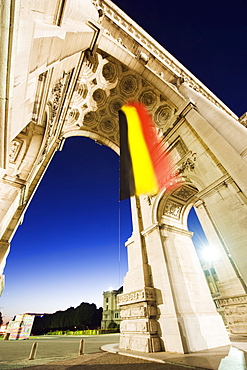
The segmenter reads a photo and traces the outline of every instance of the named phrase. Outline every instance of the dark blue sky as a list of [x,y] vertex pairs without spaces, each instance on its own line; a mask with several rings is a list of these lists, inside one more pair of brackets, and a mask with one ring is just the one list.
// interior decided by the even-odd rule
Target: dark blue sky
[[[131,234],[131,223],[128,201],[118,202],[119,182],[119,158],[113,151],[86,138],[75,137],[66,140],[63,152],[57,152],[33,199],[25,216],[23,225],[19,227],[13,240],[5,271],[6,275],[6,288],[0,300],[1,311],[7,320],[15,314],[26,312],[53,312],[57,310],[79,305],[82,301],[96,303],[99,307],[102,303],[102,292],[111,286],[116,289],[121,285],[127,269],[125,241]],[[240,117],[247,109],[246,88],[247,44],[246,1],[211,1],[199,2],[194,0],[173,3],[166,1],[116,0],[115,3],[152,36],[187,68]],[[199,230],[196,219],[192,216],[189,227],[193,231]],[[196,236],[199,241],[202,235],[197,232]],[[119,244],[120,246],[120,264],[119,261]]]

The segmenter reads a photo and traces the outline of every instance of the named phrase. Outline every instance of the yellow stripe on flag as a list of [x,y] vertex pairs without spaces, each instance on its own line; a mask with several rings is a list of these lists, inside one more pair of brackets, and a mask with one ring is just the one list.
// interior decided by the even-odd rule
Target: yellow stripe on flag
[[158,185],[153,167],[147,146],[144,139],[140,121],[139,116],[135,107],[127,106],[123,106],[122,111],[126,114],[128,125],[128,134],[129,148],[132,161],[133,172],[136,190],[136,195],[147,194],[156,194],[158,191]]

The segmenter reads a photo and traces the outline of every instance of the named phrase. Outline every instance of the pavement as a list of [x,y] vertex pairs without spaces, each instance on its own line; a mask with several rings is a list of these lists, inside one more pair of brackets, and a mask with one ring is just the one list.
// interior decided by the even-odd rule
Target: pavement
[[137,358],[165,364],[173,364],[185,369],[218,370],[246,370],[247,356],[247,336],[231,335],[230,337],[231,341],[231,345],[196,352],[187,354],[183,354],[167,352],[144,353],[119,349],[117,344],[110,344],[102,346],[101,349],[108,352],[126,356],[129,356]]
[[118,343],[105,344],[100,347],[103,352],[99,351],[93,353],[80,356],[74,354],[63,358],[56,358],[36,359],[31,361],[25,360],[14,362],[0,362],[0,370],[22,369],[35,370],[114,370],[129,370],[133,367],[133,370],[180,370],[184,369],[205,370],[247,370],[246,364],[247,356],[247,336],[235,335],[230,335],[231,345],[197,352],[189,354],[182,354],[165,352],[147,353],[123,350],[118,348]]

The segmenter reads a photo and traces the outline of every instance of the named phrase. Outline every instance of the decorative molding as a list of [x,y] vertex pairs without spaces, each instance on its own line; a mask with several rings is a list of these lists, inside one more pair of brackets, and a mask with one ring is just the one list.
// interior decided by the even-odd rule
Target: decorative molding
[[195,195],[198,191],[196,188],[188,185],[183,185],[183,186],[177,189],[172,193],[172,197],[174,197],[185,202],[186,202]]
[[240,296],[227,297],[218,299],[220,306],[224,308],[225,315],[227,322],[228,326],[232,333],[246,333],[247,323],[247,295],[242,295]]
[[189,230],[182,229],[178,227],[171,225],[165,224],[165,220],[163,223],[161,220],[160,229],[163,230],[164,230],[171,233],[177,234],[186,235],[190,237],[194,236],[193,235],[193,232],[187,231]]
[[27,186],[27,181],[22,179],[18,177],[18,175],[15,177],[10,176],[8,175],[4,175],[3,178],[3,182],[9,184],[18,188],[21,188],[25,186],[26,184]]
[[154,117],[155,123],[156,123],[158,127],[162,127],[162,128],[167,125],[167,123],[171,117],[174,112],[172,111],[171,107],[166,104],[164,105],[160,105],[156,111],[155,110]]
[[129,97],[130,96],[134,96],[137,91],[138,87],[137,78],[133,75],[127,75],[123,77],[120,82],[120,92]]
[[[97,58],[89,61],[88,56],[81,70],[73,96],[71,100],[64,127],[64,134],[72,129],[81,130],[86,127],[91,133],[96,132],[103,137],[108,139],[118,146],[119,142],[118,117],[118,112],[126,101],[133,99],[142,102],[147,108],[157,125],[157,129],[162,135],[164,130],[175,121],[174,116],[177,108],[164,96],[150,84],[146,83],[138,74],[130,70],[112,57],[97,54]],[[57,100],[60,100],[58,95]]]
[[57,115],[60,105],[64,84],[64,78],[61,78],[55,85],[53,89],[52,90],[52,94],[53,98],[51,102],[51,121],[53,122],[55,119]]
[[119,294],[117,300],[118,298],[118,304],[119,306],[131,304],[140,302],[149,301],[155,301],[155,292],[154,288],[146,287],[144,289],[135,291],[134,292]]
[[[227,174],[225,175],[224,175],[220,178],[198,193],[198,198],[204,199],[209,196],[221,189],[223,187],[227,187],[229,183],[230,184],[233,183],[233,179]],[[195,205],[196,207],[196,204]]]
[[182,163],[178,169],[177,172],[179,174],[181,174],[187,171],[193,172],[195,170],[196,156],[197,155],[196,153],[192,153],[191,156],[186,159],[186,161],[182,162]]
[[16,162],[18,155],[19,154],[23,144],[23,140],[18,139],[14,139],[11,143],[9,157],[9,162],[14,164]]
[[146,106],[148,108],[146,109],[151,109],[156,105],[157,101],[157,96],[158,95],[154,94],[153,90],[149,89],[150,90],[143,91],[140,96],[139,98],[140,102]]
[[144,302],[144,303],[136,305],[129,305],[125,307],[121,308],[121,310],[120,315],[121,319],[135,318],[144,318],[155,317],[157,313],[157,310],[155,306],[147,304],[147,302]]
[[182,211],[183,205],[174,201],[169,199],[166,203],[164,209],[164,215],[165,215],[169,216],[173,218],[180,219],[180,216]]
[[[129,36],[145,49],[144,54],[151,54],[155,60],[156,59],[163,64],[163,68],[169,71],[173,77],[173,81],[170,82],[174,87],[183,81],[196,91],[203,95],[210,101],[236,119],[238,119],[238,117],[204,85],[189,71],[166,50],[136,23],[111,1],[107,0],[102,0],[102,5],[104,9],[105,16],[109,18],[111,22],[124,31]],[[161,78],[164,78],[164,74],[161,70],[159,74]],[[175,79],[175,86],[174,83],[174,77]],[[109,30],[108,33],[110,35]]]
[[243,126],[247,127],[247,112],[245,112],[239,119],[239,121]]
[[247,295],[239,295],[241,296],[236,296],[226,297],[219,299],[220,306],[223,307],[230,306],[234,306],[240,304],[247,304]]
[[154,224],[149,227],[141,232],[142,235],[145,236],[153,232],[154,230],[159,229],[159,225],[157,224],[158,223]]
[[145,53],[142,51],[138,51],[137,55],[136,56],[138,60],[140,60],[145,64],[147,64],[149,60],[149,56]]

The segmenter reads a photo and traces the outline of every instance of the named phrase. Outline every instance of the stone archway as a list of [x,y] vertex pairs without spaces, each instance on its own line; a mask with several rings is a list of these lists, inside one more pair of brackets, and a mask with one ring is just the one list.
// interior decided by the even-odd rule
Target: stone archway
[[[226,308],[233,330],[240,332],[246,329],[243,318],[246,319],[246,254],[245,250],[247,206],[247,157],[246,129],[229,109],[173,57],[109,0],[96,1],[84,0],[83,5],[78,1],[58,1],[57,8],[51,0],[45,12],[40,3],[33,2],[34,11],[30,9],[28,1],[23,0],[21,10],[15,9],[10,23],[9,12],[4,13],[6,24],[11,24],[12,38],[7,40],[9,34],[4,35],[6,43],[3,51],[8,67],[1,70],[1,79],[7,83],[14,81],[3,100],[5,113],[0,129],[1,194],[4,204],[0,210],[0,244],[1,270],[3,270],[11,240],[40,181],[56,150],[61,149],[63,141],[68,137],[77,135],[87,136],[108,146],[118,153],[119,143],[117,113],[122,104],[129,100],[138,100],[145,104],[157,127],[157,131],[163,135],[174,164],[174,170],[179,171],[184,179],[184,186],[170,194],[159,194],[154,199],[147,196],[132,199],[133,235],[127,243],[129,256],[129,270],[124,282],[124,292],[119,299],[123,317],[120,347],[134,350],[147,351],[166,350],[180,352],[190,352],[224,345],[228,343],[227,335],[213,304],[192,247],[191,234],[184,225],[189,209],[193,203],[208,237],[212,238],[222,252],[230,251],[227,257],[224,253],[225,264],[216,267],[222,282],[221,301]],[[24,25],[29,20],[33,32],[27,37]],[[27,43],[17,42],[22,36]],[[178,277],[177,268],[183,271]],[[211,319],[215,327],[208,325]],[[1,285],[5,281],[2,274]]]

